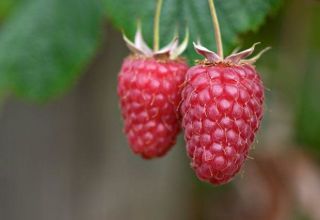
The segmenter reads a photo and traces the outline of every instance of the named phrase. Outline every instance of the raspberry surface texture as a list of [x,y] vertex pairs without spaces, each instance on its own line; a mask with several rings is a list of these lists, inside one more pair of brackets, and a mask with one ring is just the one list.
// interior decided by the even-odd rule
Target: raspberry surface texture
[[227,183],[237,174],[247,157],[249,149],[254,140],[255,136],[260,124],[263,114],[264,90],[262,82],[253,65],[249,64],[228,64],[224,62],[207,65],[205,64],[199,64],[189,69],[186,75],[186,79],[185,86],[182,92],[182,103],[180,109],[182,116],[182,126],[185,131],[185,139],[187,143],[187,151],[188,155],[191,159],[191,165],[200,179],[216,185]]
[[127,136],[130,146],[134,153],[141,155],[143,158],[148,159],[162,156],[175,144],[180,128],[180,118],[178,110],[179,103],[181,102],[181,85],[183,84],[188,67],[185,61],[181,59],[172,60],[166,59],[158,59],[151,57],[146,57],[133,55],[126,58],[123,63],[118,78],[118,95],[120,98],[120,106],[125,126],[124,130]]

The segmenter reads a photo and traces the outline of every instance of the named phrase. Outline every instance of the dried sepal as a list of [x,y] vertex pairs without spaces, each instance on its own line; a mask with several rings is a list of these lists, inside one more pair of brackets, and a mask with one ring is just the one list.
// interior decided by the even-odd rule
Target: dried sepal
[[253,46],[245,50],[238,52],[240,48],[237,48],[233,51],[231,55],[228,56],[224,59],[220,58],[218,54],[212,51],[211,51],[203,46],[198,42],[199,43],[193,43],[195,49],[197,53],[207,58],[203,61],[198,61],[196,62],[204,64],[206,65],[220,63],[225,63],[229,65],[238,64],[245,64],[243,63],[250,64],[254,64],[261,56],[261,55],[271,48],[269,47],[268,47],[264,49],[255,56],[251,58],[247,59],[244,58],[246,58],[253,54],[256,45],[260,44],[260,42],[253,44]]
[[132,53],[149,57],[164,58],[168,58],[173,60],[177,58],[184,52],[187,47],[189,38],[189,33],[187,29],[186,34],[184,41],[179,46],[177,30],[175,33],[173,39],[169,44],[162,48],[156,51],[152,50],[146,43],[143,38],[142,33],[141,26],[139,22],[138,24],[137,33],[136,31],[134,43],[128,39],[124,33],[123,34],[123,38],[127,46]]
[[200,42],[197,43],[193,42],[194,47],[197,53],[205,57],[209,62],[216,63],[222,61],[222,58],[216,53],[212,51],[211,51],[203,46],[202,46]]
[[186,49],[188,45],[189,39],[189,30],[187,29],[186,28],[185,37],[183,41],[180,45],[176,45],[178,46],[173,50],[171,51],[170,55],[170,59],[175,59],[181,55]]
[[122,35],[123,39],[125,42],[129,50],[135,54],[144,55],[144,52],[138,48],[135,44],[136,43],[134,43],[128,39],[124,33]]
[[178,37],[174,37],[172,41],[169,44],[162,48],[157,51],[156,51],[152,54],[156,57],[170,57],[171,52],[177,48],[178,44]]
[[244,63],[253,64],[266,52],[271,49],[271,47],[267,47],[265,48],[258,53],[258,54],[253,57],[249,59],[242,60],[241,62]]
[[145,55],[152,55],[152,51],[148,46],[144,40],[142,35],[142,31],[141,24],[139,21],[137,31],[135,37],[135,41],[134,43],[136,47],[140,49],[140,50],[144,52]]
[[247,57],[251,55],[254,51],[255,46],[259,44],[260,42],[254,44],[252,44],[254,45],[250,48],[240,52],[229,55],[231,56],[226,57],[225,61],[227,62],[231,62],[232,63],[237,64],[242,60]]

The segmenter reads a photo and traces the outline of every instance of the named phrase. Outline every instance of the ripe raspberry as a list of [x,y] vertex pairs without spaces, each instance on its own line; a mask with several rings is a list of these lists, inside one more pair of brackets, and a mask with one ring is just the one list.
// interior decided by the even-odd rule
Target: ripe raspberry
[[181,89],[188,67],[185,61],[177,56],[185,49],[187,42],[187,37],[179,47],[176,39],[165,48],[155,52],[151,51],[144,42],[139,29],[136,35],[135,43],[131,43],[125,36],[124,38],[128,46],[135,54],[126,58],[123,63],[118,79],[118,94],[120,98],[120,105],[125,125],[125,130],[130,146],[135,154],[139,154],[146,159],[163,156],[175,143],[177,135],[180,129],[180,117],[178,111],[178,106],[181,101]]
[[132,56],[125,59],[119,75],[118,94],[121,99],[121,108],[123,117],[125,121],[125,130],[131,147],[134,152],[140,154],[145,158],[150,158],[162,156],[175,144],[176,137],[179,132],[180,127],[179,122],[179,117],[177,113],[177,109],[181,99],[181,90],[179,86],[183,83],[186,71],[188,67],[184,61],[180,60],[158,60],[154,58],[138,57]]
[[182,126],[185,131],[185,139],[187,143],[187,149],[188,155],[192,160],[191,164],[197,175],[201,180],[208,181],[216,185],[227,183],[239,170],[247,157],[250,146],[254,140],[255,134],[259,127],[263,114],[264,88],[261,80],[254,67],[251,63],[255,62],[261,54],[250,60],[240,60],[252,53],[254,48],[232,55],[223,60],[216,54],[200,45],[194,44],[195,48],[198,53],[205,56],[206,60],[189,69],[186,75],[186,84],[182,92],[182,98],[181,113],[183,117]]

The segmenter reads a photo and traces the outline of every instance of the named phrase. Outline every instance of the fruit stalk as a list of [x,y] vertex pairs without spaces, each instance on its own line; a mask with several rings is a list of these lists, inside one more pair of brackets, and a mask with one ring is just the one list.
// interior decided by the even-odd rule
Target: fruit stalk
[[211,14],[214,27],[215,37],[217,49],[218,54],[221,58],[222,59],[224,58],[223,51],[223,47],[222,43],[221,34],[219,23],[217,16],[216,9],[215,10],[214,0],[208,0]]
[[158,51],[159,49],[159,43],[160,39],[159,35],[160,25],[160,17],[162,5],[163,0],[157,0],[156,7],[156,11],[154,21],[154,38],[153,47],[154,51]]

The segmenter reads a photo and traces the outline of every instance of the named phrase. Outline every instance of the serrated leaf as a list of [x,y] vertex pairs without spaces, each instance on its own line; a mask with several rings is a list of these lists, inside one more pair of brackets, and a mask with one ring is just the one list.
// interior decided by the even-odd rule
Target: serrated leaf
[[45,101],[62,93],[72,85],[94,54],[101,36],[103,13],[97,0],[92,0],[88,1],[82,0],[28,0],[17,9],[7,20],[0,32],[0,93],[5,93],[8,91],[29,100],[36,101]]
[[[180,32],[180,36],[184,36],[183,31],[187,25],[190,31],[190,41],[187,56],[191,59],[195,58],[195,53],[192,46],[192,41],[196,41],[200,38],[203,45],[210,49],[215,49],[215,43],[213,29],[207,0],[164,0],[163,10],[161,16],[161,29],[160,27],[162,45],[168,42],[172,36],[176,27],[179,26]],[[272,10],[277,8],[280,4],[281,0],[216,0],[215,2],[220,23],[225,51],[230,52],[236,45],[239,34],[252,30],[256,30],[264,21],[266,17]],[[155,4],[156,0],[103,0],[105,5],[105,9],[109,17],[117,27],[125,30],[127,35],[133,37],[136,27],[136,20],[140,19],[143,24],[144,36],[151,46],[152,40],[152,29]]]

